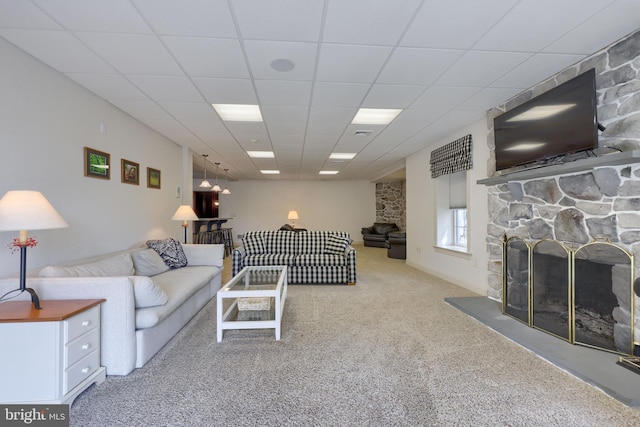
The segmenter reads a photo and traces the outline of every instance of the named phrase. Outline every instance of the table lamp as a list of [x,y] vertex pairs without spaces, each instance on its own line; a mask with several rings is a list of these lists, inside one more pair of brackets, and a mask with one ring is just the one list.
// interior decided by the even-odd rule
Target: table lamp
[[68,224],[42,194],[37,191],[8,191],[0,200],[0,231],[19,231],[19,238],[14,239],[12,246],[20,249],[21,256],[20,273],[20,293],[27,291],[31,296],[32,303],[36,309],[41,309],[39,298],[34,290],[26,287],[26,260],[27,248],[38,243],[32,238],[28,238],[28,230],[34,230],[51,229],[68,227]]
[[299,217],[297,211],[293,210],[290,210],[288,214],[288,219],[291,220],[292,220],[292,227],[295,228],[295,220],[299,219]]
[[184,228],[184,243],[187,244],[187,235],[188,221],[195,220],[199,219],[194,211],[191,206],[187,205],[181,205],[173,215],[172,220],[179,220],[183,221],[182,227]]

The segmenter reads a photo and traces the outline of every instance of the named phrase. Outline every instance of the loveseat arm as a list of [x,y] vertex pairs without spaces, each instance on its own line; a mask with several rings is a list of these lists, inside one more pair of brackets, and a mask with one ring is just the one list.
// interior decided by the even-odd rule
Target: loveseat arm
[[[28,277],[27,286],[35,290],[41,301],[41,305],[45,306],[47,300],[88,299],[103,299],[107,300],[100,306],[101,316],[101,364],[106,367],[106,374],[111,375],[126,375],[135,369],[136,359],[135,312],[134,288],[132,280],[128,277],[72,277],[52,278]],[[0,279],[0,295],[19,287],[19,278]],[[16,300],[30,300],[30,295],[24,291]]]
[[244,247],[238,247],[234,249],[232,255],[232,276],[234,276],[240,272],[244,266],[244,260],[246,256],[246,252]]
[[353,246],[349,245],[346,249],[346,255],[348,267],[348,285],[356,285],[356,250]]

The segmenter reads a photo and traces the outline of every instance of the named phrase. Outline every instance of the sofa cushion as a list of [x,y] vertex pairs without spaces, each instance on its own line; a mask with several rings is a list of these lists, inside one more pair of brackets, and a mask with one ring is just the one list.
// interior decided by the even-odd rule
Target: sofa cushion
[[180,242],[172,238],[168,238],[163,240],[148,240],[146,243],[148,247],[156,251],[162,258],[167,266],[172,269],[184,267],[188,264],[187,259],[182,249]]
[[327,254],[341,255],[345,255],[347,247],[350,243],[348,239],[334,234],[330,234],[327,238],[324,252]]
[[243,238],[243,245],[246,251],[247,255],[253,255],[262,254],[266,253],[266,248],[264,240],[261,236],[251,233],[247,233]]
[[194,294],[209,283],[222,270],[218,267],[210,266],[190,266],[190,267],[178,269],[173,269],[154,277],[155,284],[164,290],[168,298],[166,305],[137,309],[135,313],[136,317],[136,329],[142,329],[154,326],[171,314]]
[[298,241],[300,233],[289,231],[269,231],[264,235],[265,239],[266,253],[271,254],[283,254],[294,255],[298,253]]
[[259,254],[257,255],[249,255],[245,257],[244,262],[244,266],[255,266],[290,265],[294,265],[294,261],[297,255],[285,254]]
[[373,227],[375,232],[378,234],[385,235],[389,232],[392,231],[398,231],[398,227],[393,223],[374,223]]
[[339,255],[331,254],[303,254],[296,256],[293,261],[293,265],[298,266],[347,266],[347,257],[345,257],[344,253]]
[[138,308],[151,307],[163,305],[167,302],[168,298],[164,290],[156,285],[150,277],[144,276],[132,276],[131,278],[134,284],[134,293],[135,307]]
[[131,256],[129,253],[123,253],[107,258],[88,263],[70,266],[48,266],[43,268],[39,274],[42,277],[93,277],[132,276],[135,272]]
[[153,249],[145,249],[132,252],[131,255],[135,270],[135,274],[139,276],[154,276],[170,269],[165,263],[161,256]]

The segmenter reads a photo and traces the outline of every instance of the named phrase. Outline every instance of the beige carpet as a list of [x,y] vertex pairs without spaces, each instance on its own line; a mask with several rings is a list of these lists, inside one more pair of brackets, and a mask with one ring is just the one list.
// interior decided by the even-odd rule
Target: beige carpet
[[358,247],[358,285],[352,286],[291,285],[284,317],[281,342],[275,341],[271,331],[227,331],[221,344],[215,342],[215,301],[210,302],[149,364],[126,377],[108,377],[106,382],[83,393],[71,408],[71,426],[567,426],[640,426],[640,413],[545,361],[446,303],[445,297],[473,296],[470,292],[406,266],[403,260],[387,259],[385,249]]

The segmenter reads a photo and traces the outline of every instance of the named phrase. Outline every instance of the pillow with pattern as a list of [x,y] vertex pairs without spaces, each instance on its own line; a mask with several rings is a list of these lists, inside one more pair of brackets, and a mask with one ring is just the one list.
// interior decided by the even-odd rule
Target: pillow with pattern
[[327,236],[325,248],[325,254],[344,255],[347,247],[350,244],[349,239],[333,234]]
[[243,245],[246,251],[246,255],[256,255],[266,253],[265,243],[262,237],[258,235],[250,234],[244,236],[242,240],[243,240]]
[[168,238],[163,240],[149,240],[146,242],[147,246],[157,252],[169,268],[174,269],[184,267],[187,265],[187,259],[180,242],[172,238]]

